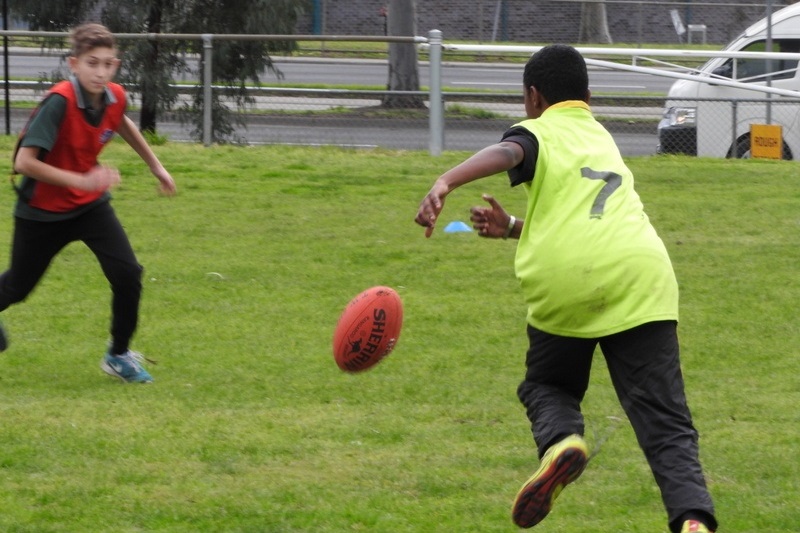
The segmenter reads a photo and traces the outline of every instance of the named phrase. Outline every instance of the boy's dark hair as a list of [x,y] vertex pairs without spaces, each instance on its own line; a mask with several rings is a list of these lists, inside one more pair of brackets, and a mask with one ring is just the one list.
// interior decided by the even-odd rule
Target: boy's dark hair
[[544,47],[532,55],[524,68],[523,81],[526,91],[531,87],[535,87],[550,105],[567,100],[582,100],[586,102],[589,88],[588,75],[585,60],[577,50],[571,46],[563,44],[552,44]]
[[73,29],[70,35],[70,39],[72,47],[71,55],[77,57],[95,48],[103,47],[106,48],[116,48],[115,38],[108,28],[98,23],[85,23]]

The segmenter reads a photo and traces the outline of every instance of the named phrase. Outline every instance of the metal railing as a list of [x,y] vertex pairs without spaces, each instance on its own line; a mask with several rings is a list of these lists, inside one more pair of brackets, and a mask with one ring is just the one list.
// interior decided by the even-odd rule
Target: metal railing
[[[247,92],[255,96],[269,98],[281,96],[289,98],[321,98],[337,101],[345,98],[372,102],[379,101],[388,94],[411,94],[427,97],[427,149],[433,155],[439,155],[445,148],[445,133],[447,128],[453,128],[453,121],[446,120],[447,103],[472,100],[484,104],[491,101],[514,100],[517,115],[522,111],[521,96],[518,92],[513,94],[492,92],[483,94],[447,91],[443,88],[442,71],[445,54],[505,54],[525,57],[541,48],[537,46],[471,45],[444,43],[441,31],[433,30],[426,37],[282,35],[196,34],[116,34],[118,39],[173,40],[193,40],[202,42],[203,71],[200,80],[204,101],[202,128],[202,142],[207,145],[211,143],[212,119],[210,102],[213,91],[223,88],[212,83],[213,42],[227,40],[318,41],[363,41],[416,44],[428,60],[429,85],[426,91],[355,90],[343,89],[311,89],[284,87],[250,87]],[[703,59],[719,57],[800,59],[800,54],[769,54],[750,52],[695,51],[659,49],[578,47],[590,66],[672,78],[696,81],[701,78],[682,65],[688,60],[697,64]],[[721,86],[765,92],[783,97],[799,98],[800,92],[772,87],[765,87],[717,77],[707,80]],[[5,42],[10,38],[65,39],[69,34],[57,32],[0,31]],[[650,109],[640,116],[654,128],[661,112],[652,109],[663,108],[665,98],[661,97],[645,103]],[[606,116],[627,116],[619,107],[626,104],[642,106],[642,98],[615,97],[616,108],[605,112]],[[11,81],[6,75],[5,83],[6,91],[28,85],[43,88],[40,83]],[[175,84],[177,90],[187,92],[198,87]],[[603,100],[593,97],[593,106]],[[512,123],[510,119],[501,120],[505,125]],[[6,101],[8,118],[9,96]],[[647,67],[642,64],[652,64],[656,67]],[[4,65],[8,69],[8,58]]]

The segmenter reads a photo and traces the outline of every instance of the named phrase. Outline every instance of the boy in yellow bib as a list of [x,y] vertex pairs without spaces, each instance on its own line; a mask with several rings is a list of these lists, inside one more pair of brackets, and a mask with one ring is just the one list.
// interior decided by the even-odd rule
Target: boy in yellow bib
[[471,217],[474,227],[482,237],[519,239],[514,267],[528,307],[527,326],[529,345],[526,376],[517,393],[528,414],[541,463],[518,493],[511,513],[517,526],[530,528],[544,519],[561,490],[580,476],[589,460],[580,405],[587,389],[593,354],[599,344],[605,358],[617,394],[658,483],[672,533],[711,532],[718,527],[698,456],[698,439],[685,398],[677,335],[678,287],[667,251],[648,219],[633,185],[633,178],[611,136],[593,117],[588,104],[590,95],[585,61],[573,47],[551,44],[530,57],[523,74],[526,119],[508,130],[499,144],[488,147],[440,176],[422,201],[415,220],[431,235],[447,195],[460,185],[506,171],[513,186],[522,185],[529,198],[524,220],[508,215],[495,199],[485,195],[490,207],[473,207]]

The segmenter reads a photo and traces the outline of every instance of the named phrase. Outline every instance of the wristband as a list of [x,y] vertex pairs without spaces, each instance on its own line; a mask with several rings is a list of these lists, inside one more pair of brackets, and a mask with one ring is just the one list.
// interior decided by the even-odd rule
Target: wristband
[[516,224],[516,217],[512,215],[511,215],[509,219],[509,223],[507,228],[502,238],[505,240],[506,239],[511,236]]

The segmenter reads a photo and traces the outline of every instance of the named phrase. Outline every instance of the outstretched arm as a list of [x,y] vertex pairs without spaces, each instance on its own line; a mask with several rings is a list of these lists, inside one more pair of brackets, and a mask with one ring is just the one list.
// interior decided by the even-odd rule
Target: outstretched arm
[[173,179],[167,170],[163,166],[142,135],[139,131],[137,127],[129,117],[124,116],[122,121],[117,131],[120,135],[134,150],[148,166],[153,174],[159,181],[162,193],[173,196],[176,192],[176,186]]
[[524,154],[522,147],[514,142],[502,142],[485,148],[443,174],[438,178],[420,204],[415,220],[416,223],[426,228],[425,236],[430,237],[435,227],[436,221],[444,206],[445,197],[454,189],[472,181],[506,171],[516,166],[523,160]]

